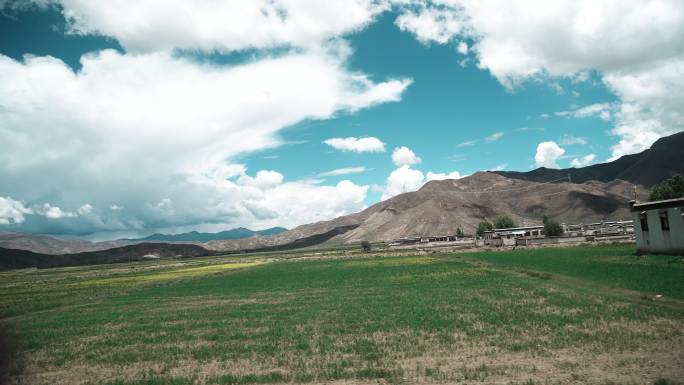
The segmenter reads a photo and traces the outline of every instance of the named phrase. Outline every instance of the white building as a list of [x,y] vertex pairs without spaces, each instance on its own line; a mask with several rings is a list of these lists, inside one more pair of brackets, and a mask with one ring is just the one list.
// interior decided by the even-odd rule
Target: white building
[[544,238],[544,226],[528,226],[526,227],[521,227],[500,229],[496,229],[489,231],[485,231],[483,234],[484,243],[488,245],[516,245],[516,239],[525,238],[531,239],[532,238]]
[[637,242],[637,253],[644,253],[684,254],[684,198],[673,199],[643,203],[630,202],[631,210],[634,223],[634,230]]

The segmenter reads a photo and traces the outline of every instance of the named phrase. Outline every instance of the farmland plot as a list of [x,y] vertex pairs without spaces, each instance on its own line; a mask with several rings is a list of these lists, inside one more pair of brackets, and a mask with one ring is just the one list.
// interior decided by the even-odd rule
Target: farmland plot
[[[263,263],[215,259],[193,260],[192,265],[148,264],[3,273],[0,277],[2,325],[11,328],[18,358],[10,370],[12,384],[179,384],[316,383],[465,383],[524,384],[571,383],[610,384],[678,383],[684,379],[684,263],[673,256],[634,258],[626,246],[607,247],[548,250],[550,261],[533,251],[509,253],[286,261]],[[606,264],[618,271],[609,274]]]

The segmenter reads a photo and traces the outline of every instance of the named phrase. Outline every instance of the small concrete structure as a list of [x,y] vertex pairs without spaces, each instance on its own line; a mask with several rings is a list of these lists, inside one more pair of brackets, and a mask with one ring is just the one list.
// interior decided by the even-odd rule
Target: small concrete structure
[[684,197],[675,199],[656,201],[644,203],[638,203],[631,201],[630,206],[634,224],[634,231],[636,236],[638,253],[652,253],[675,254],[684,255]]
[[442,235],[436,236],[408,237],[393,240],[386,244],[390,247],[400,247],[411,246],[413,245],[422,247],[429,246],[433,246],[456,245],[469,244],[474,242],[474,238],[470,236]]
[[634,232],[633,222],[631,219],[626,221],[606,221],[584,224],[567,224],[563,223],[561,224],[564,236],[609,236],[631,234]]
[[522,227],[498,229],[483,232],[484,243],[487,245],[497,246],[501,245],[508,246],[514,246],[516,243],[516,239],[525,239],[544,238],[544,226],[529,226],[527,227]]

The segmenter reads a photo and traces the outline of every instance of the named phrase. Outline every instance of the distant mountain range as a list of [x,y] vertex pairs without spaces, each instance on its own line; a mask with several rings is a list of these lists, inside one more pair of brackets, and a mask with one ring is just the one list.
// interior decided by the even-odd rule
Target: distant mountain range
[[[411,236],[454,234],[458,227],[471,234],[482,219],[493,220],[497,215],[508,214],[520,225],[540,224],[544,214],[559,221],[574,223],[629,218],[628,202],[633,198],[634,188],[641,199],[647,199],[649,187],[675,174],[684,174],[684,132],[659,139],[651,148],[640,153],[624,156],[614,161],[581,168],[557,169],[540,168],[527,172],[500,171],[496,172],[481,172],[456,180],[431,181],[417,191],[401,194],[372,206],[360,212],[326,221],[303,225],[293,229],[275,228],[257,231],[240,228],[213,234],[193,232],[173,235],[156,234],[140,239],[93,243],[32,234],[0,233],[0,256],[11,253],[7,249],[25,250],[44,255],[69,255],[81,252],[91,253],[68,257],[69,261],[116,261],[150,250],[162,257],[174,255],[186,249],[173,247],[181,243],[196,243],[191,253],[196,256],[220,252],[283,250],[320,245],[337,245],[363,241],[382,241]],[[45,257],[31,256],[32,259],[46,265]],[[143,242],[150,246],[125,248]]]
[[198,245],[188,244],[144,243],[135,244],[99,250],[76,253],[56,254],[37,253],[32,251],[17,249],[0,248],[0,270],[7,269],[64,267],[70,266],[93,265],[97,264],[129,262],[149,259],[170,258],[193,258],[211,255],[210,251]]
[[0,233],[0,247],[7,249],[27,250],[35,253],[57,255],[104,250],[131,244],[131,242],[120,240],[101,242],[93,242],[71,239],[64,239],[48,235],[11,232]]
[[[327,221],[304,225],[275,236],[259,237],[229,241],[211,241],[206,244],[208,248],[219,251],[251,250],[289,244],[299,239],[307,238],[317,234],[329,233],[336,228],[347,229],[326,241],[329,246],[365,241],[385,241],[405,237],[455,234],[457,227],[470,234],[474,234],[478,223],[484,219],[493,221],[497,215],[508,214],[520,225],[532,225],[541,224],[543,216],[570,223],[592,222],[607,219],[630,219],[628,202],[633,196],[633,184],[620,180],[608,182],[588,181],[583,183],[555,182],[536,182],[510,178],[491,172],[479,172],[470,176],[455,180],[430,181],[417,191],[401,194],[372,206],[361,212]],[[637,192],[646,197],[648,190],[638,186]]]
[[527,172],[499,171],[495,173],[509,178],[540,182],[546,182],[565,178],[569,175],[573,183],[583,183],[591,180],[607,182],[619,179],[649,188],[665,179],[677,174],[684,174],[684,131],[670,136],[661,138],[654,143],[651,148],[636,154],[628,155],[621,157],[615,161],[593,165],[581,168],[556,169],[540,168]]
[[128,239],[128,241],[144,242],[147,241],[172,242],[198,242],[202,243],[214,240],[234,240],[248,238],[256,235],[267,236],[276,235],[287,231],[287,229],[282,227],[275,227],[256,231],[241,227],[235,229],[213,233],[202,233],[194,231],[186,233],[176,234],[153,234],[144,238],[136,239]]
[[127,239],[99,242],[91,242],[73,239],[64,239],[49,235],[22,233],[10,232],[0,233],[0,248],[31,251],[35,253],[51,255],[63,255],[98,251],[122,247],[134,244],[155,242],[160,243],[192,243],[199,244],[215,240],[235,240],[257,236],[273,236],[288,230],[279,226],[267,229],[255,231],[244,228],[238,228],[217,233],[205,233],[193,232],[169,235],[161,234],[155,234],[139,239]]

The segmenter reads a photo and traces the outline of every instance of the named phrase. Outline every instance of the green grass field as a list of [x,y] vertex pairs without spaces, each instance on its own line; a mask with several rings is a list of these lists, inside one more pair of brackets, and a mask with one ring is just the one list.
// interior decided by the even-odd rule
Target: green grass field
[[225,384],[302,383],[370,384],[375,383],[609,384],[675,384],[684,381],[684,259],[670,256],[632,256],[633,245],[604,246],[489,253],[439,254],[398,257],[296,259],[292,260],[213,258],[0,273],[2,325],[12,329],[17,353],[10,379],[15,384]]

